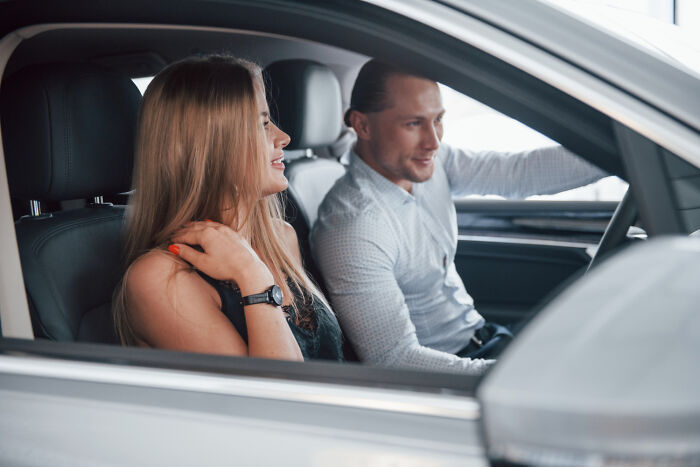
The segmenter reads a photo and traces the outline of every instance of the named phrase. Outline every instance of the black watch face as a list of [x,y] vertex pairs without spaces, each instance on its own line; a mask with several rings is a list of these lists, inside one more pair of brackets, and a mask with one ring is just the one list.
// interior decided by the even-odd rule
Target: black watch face
[[272,286],[270,291],[270,295],[273,301],[277,306],[281,306],[283,301],[283,296],[282,291],[280,287],[276,285]]

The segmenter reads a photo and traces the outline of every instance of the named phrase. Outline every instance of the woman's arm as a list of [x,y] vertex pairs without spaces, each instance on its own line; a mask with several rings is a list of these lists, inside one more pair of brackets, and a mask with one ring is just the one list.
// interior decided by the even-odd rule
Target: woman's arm
[[[138,328],[137,333],[149,344],[159,347],[193,351],[281,359],[304,360],[281,308],[269,303],[244,306],[248,331],[248,347],[222,312],[220,300],[215,290],[195,272],[168,253],[152,253],[160,264],[140,264],[145,258],[133,266],[127,282],[130,310],[141,319],[132,318]],[[170,250],[207,275],[220,280],[231,280],[237,283],[243,296],[259,293],[274,285],[272,275],[250,247],[236,232],[221,224],[199,222],[190,224],[173,237],[174,247]],[[200,245],[204,252],[200,252],[188,245]],[[163,257],[170,259],[167,266]]]
[[[181,229],[172,237],[171,251],[204,273],[215,279],[232,281],[237,284],[243,296],[261,293],[275,284],[273,275],[244,238],[228,226],[210,221],[204,222],[192,222]],[[257,304],[244,306],[248,333],[248,355],[267,358],[303,360],[303,356],[289,327],[281,307],[270,304]],[[197,245],[201,247],[201,252],[189,245]]]
[[245,356],[249,353],[247,346],[232,324],[221,311],[220,299],[214,288],[182,262],[169,253],[155,251],[147,254],[132,265],[128,273],[126,286],[128,310],[130,322],[140,340],[153,347],[175,350]]

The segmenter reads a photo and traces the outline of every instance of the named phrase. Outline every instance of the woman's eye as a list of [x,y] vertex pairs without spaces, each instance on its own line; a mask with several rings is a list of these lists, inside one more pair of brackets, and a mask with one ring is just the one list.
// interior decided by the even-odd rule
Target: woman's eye
[[263,122],[263,127],[267,129],[269,125],[270,121],[271,120],[266,120],[264,121]]

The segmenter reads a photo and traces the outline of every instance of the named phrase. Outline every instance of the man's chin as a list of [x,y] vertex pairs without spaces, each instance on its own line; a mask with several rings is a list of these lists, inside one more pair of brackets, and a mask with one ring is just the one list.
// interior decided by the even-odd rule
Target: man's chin
[[415,183],[421,183],[429,180],[433,176],[434,172],[434,163],[432,163],[428,166],[419,168],[413,171],[411,181]]

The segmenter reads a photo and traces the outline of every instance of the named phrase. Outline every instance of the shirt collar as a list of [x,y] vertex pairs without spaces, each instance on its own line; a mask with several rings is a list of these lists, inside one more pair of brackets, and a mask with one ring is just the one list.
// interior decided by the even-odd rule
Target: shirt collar
[[[349,170],[357,177],[361,179],[367,179],[372,183],[374,190],[382,196],[382,201],[386,202],[393,206],[397,206],[415,202],[415,196],[394,183],[390,181],[367,164],[356,154],[354,150],[350,150],[350,157]],[[417,193],[417,184],[413,183],[413,194]]]

